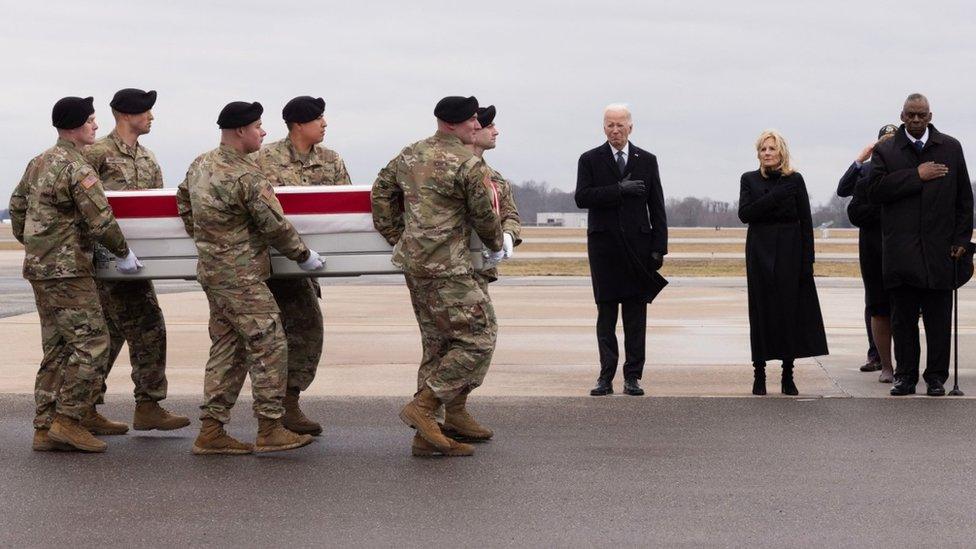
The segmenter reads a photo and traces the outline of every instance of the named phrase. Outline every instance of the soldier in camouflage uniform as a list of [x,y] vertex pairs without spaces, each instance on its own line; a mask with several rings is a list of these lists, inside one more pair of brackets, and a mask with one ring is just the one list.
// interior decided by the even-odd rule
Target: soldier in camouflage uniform
[[[157,403],[166,398],[167,382],[165,373],[166,357],[166,331],[164,319],[151,280],[121,281],[100,281],[96,282],[111,341],[109,359],[102,379],[107,377],[124,343],[128,343],[136,406],[133,417],[133,427],[137,430],[174,430],[189,425],[189,418],[170,414]],[[105,189],[115,191],[163,188],[161,170],[152,152],[138,142],[139,136],[149,133],[153,118],[151,110],[156,100],[156,92],[128,88],[117,92],[110,104],[116,123],[114,130],[85,149],[85,157],[98,173]],[[94,434],[124,434],[129,428],[123,423],[113,422],[103,425],[82,422]],[[107,384],[103,381],[97,404],[103,403]]]
[[[337,153],[321,145],[327,125],[324,115],[325,101],[321,98],[299,96],[289,101],[281,112],[288,129],[288,137],[263,147],[257,157],[258,164],[273,186],[350,185],[351,181],[343,161]],[[309,387],[315,376],[323,345],[323,319],[318,300],[321,296],[321,289],[313,278],[270,279],[266,282],[279,307],[288,344],[288,376],[284,421],[285,427],[292,431],[317,436],[323,431],[321,425],[307,418],[299,406],[299,395]]]
[[[308,248],[285,217],[270,183],[250,155],[259,150],[265,133],[261,128],[262,107],[259,103],[231,102],[221,111],[217,124],[222,129],[221,146],[194,159],[178,190],[177,199],[178,210],[188,234],[194,239],[198,253],[197,277],[207,296],[210,309],[209,328],[212,344],[206,369],[201,431],[193,446],[193,454],[240,454],[286,450],[301,447],[313,441],[310,435],[293,433],[282,425],[287,372],[287,347],[279,310],[265,282],[270,276],[269,244],[308,271],[322,269],[322,262],[318,254]],[[230,411],[248,374],[251,378],[254,412],[260,423],[255,446],[244,444],[226,434],[222,425],[230,420]]]
[[94,143],[96,128],[92,98],[65,97],[56,103],[52,112],[53,125],[58,129],[59,138],[55,146],[31,160],[10,201],[13,234],[25,247],[23,275],[32,284],[40,320],[44,355],[35,382],[34,449],[40,451],[71,449],[94,452],[104,452],[106,444],[80,425],[93,406],[109,354],[109,335],[102,313],[94,280],[93,253],[96,240],[118,257],[117,268],[123,273],[135,273],[141,265],[127,244],[110,208],[97,175],[83,157],[80,148]]
[[[498,279],[497,262],[512,257],[515,247],[521,243],[521,224],[511,185],[501,174],[486,164],[491,176],[492,191],[496,199],[503,232],[504,243],[501,254],[489,255],[481,269],[474,272],[475,278],[484,293],[488,296],[488,284]],[[449,437],[462,442],[483,442],[488,440],[494,435],[491,430],[473,421],[466,412],[467,394],[462,394],[451,402],[437,411],[435,415],[441,423],[442,432]],[[484,152],[495,148],[498,131],[494,123],[496,108],[492,105],[478,109],[478,120],[481,127],[475,134],[473,142],[465,146],[476,156],[483,159]],[[436,354],[439,350],[425,348],[418,376],[418,387],[423,387],[437,360]],[[487,371],[492,356],[486,356],[484,365],[478,366],[480,370]]]
[[424,385],[401,411],[400,419],[417,430],[412,447],[414,455],[472,455],[473,447],[445,437],[434,418],[435,409],[476,388],[483,380],[487,358],[493,353],[497,327],[492,305],[474,277],[468,244],[473,229],[488,248],[495,251],[502,249],[503,237],[497,213],[494,209],[489,174],[482,160],[465,147],[479,127],[476,115],[478,106],[476,98],[446,97],[439,102],[434,112],[438,120],[438,130],[434,136],[407,146],[378,175],[371,193],[374,226],[394,248],[393,263],[403,269],[425,348],[437,356]]

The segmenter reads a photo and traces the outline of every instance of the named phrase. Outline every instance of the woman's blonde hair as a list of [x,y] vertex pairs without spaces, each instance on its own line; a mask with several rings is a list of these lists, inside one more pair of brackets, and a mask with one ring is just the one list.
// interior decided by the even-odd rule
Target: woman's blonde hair
[[[775,130],[770,129],[762,132],[758,138],[755,145],[758,160],[759,156],[759,152],[764,142],[768,139],[772,139],[775,146],[780,153],[781,158],[780,162],[774,169],[779,172],[784,176],[790,175],[795,171],[792,166],[789,150],[786,140],[780,133]],[[761,174],[765,177],[768,175],[760,159],[760,168]]]

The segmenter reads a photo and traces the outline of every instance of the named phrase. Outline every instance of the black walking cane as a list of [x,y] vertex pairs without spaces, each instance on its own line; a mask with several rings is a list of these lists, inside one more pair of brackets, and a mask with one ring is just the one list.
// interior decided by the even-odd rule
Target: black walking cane
[[954,317],[953,324],[953,336],[954,340],[953,344],[954,350],[954,388],[948,392],[948,396],[964,396],[964,393],[959,389],[958,380],[959,353],[958,344],[958,324],[959,320],[958,303],[958,299],[959,283],[958,279],[959,257],[954,258],[954,278],[953,301],[953,313]]

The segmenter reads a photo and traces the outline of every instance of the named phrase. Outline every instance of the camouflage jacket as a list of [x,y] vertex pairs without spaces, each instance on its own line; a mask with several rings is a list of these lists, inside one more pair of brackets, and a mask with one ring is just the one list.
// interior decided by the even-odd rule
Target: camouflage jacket
[[102,138],[84,150],[84,156],[100,176],[104,189],[113,191],[163,188],[163,182],[161,170],[153,153],[137,143],[134,147],[130,147],[123,142],[114,131]]
[[256,155],[256,161],[273,186],[345,185],[351,184],[351,180],[343,161],[337,153],[320,145],[314,145],[308,155],[302,155],[296,151],[290,140],[288,137],[265,146]]
[[286,218],[269,182],[252,159],[228,146],[221,146],[194,159],[177,193],[177,207],[187,232],[194,239],[198,253],[197,277],[202,286],[214,288],[237,288],[265,281],[270,277],[269,243],[289,259],[303,261],[308,258],[309,250],[292,225]]
[[111,210],[98,177],[76,146],[67,140],[59,139],[55,146],[31,160],[21,180],[11,196],[9,208],[14,236],[26,247],[22,275],[29,280],[40,280],[79,277],[90,277],[94,275],[93,261],[94,241],[99,242],[115,255],[125,257],[129,252],[128,246]]
[[[515,202],[511,184],[497,171],[489,166],[491,180],[498,192],[499,215],[503,232],[512,234],[514,246],[518,246],[522,241],[520,237],[521,225],[519,213]],[[497,268],[492,267],[479,272],[491,281],[497,280],[498,276]]]
[[371,198],[374,226],[394,248],[393,263],[409,274],[420,277],[446,277],[473,273],[469,252],[469,241],[472,228],[488,248],[499,250],[502,244],[502,233],[499,219],[494,210],[489,173],[483,161],[466,148],[457,137],[438,132],[434,136],[407,146],[381,170],[372,188]]

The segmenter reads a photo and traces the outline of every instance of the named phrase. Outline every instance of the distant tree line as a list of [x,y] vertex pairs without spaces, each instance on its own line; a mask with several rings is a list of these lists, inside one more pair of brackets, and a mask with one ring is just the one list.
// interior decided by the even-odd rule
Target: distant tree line
[[[682,227],[734,227],[743,225],[738,218],[738,201],[726,202],[713,200],[709,198],[688,197],[680,198],[670,197],[665,199],[665,205],[669,226]],[[578,212],[572,192],[550,187],[546,182],[538,182],[530,180],[513,186],[514,195],[523,223],[532,224],[537,219],[536,214],[540,212]],[[834,194],[824,203],[812,206],[812,218],[814,227],[830,221],[832,227],[851,227],[846,210],[849,199],[840,197]],[[972,185],[976,194],[976,181]]]

